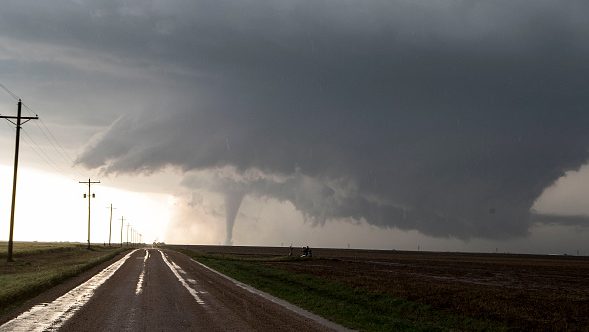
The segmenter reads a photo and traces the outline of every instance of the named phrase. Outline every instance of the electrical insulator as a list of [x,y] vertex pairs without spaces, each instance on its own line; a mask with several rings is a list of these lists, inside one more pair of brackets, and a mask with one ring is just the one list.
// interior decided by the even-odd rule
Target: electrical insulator
[[95,194],[93,192],[92,197],[93,198],[95,198]]
[[85,194],[83,194],[83,198],[87,198],[87,195]]

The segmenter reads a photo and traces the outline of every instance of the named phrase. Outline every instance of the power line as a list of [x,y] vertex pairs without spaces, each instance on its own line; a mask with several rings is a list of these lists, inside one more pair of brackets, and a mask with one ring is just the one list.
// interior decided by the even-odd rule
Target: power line
[[23,108],[24,106],[25,110],[29,111],[29,113],[31,113],[35,114],[37,113],[33,111],[31,107],[26,104],[23,103]]
[[62,169],[51,159],[47,155],[30,137],[27,133],[24,137],[23,135],[23,140],[27,145],[35,154],[39,156],[42,161],[54,170],[59,173],[64,173],[63,169]]
[[25,141],[28,141],[30,147],[36,154],[40,156],[43,161],[59,173],[64,174],[72,173],[77,178],[83,177],[80,172],[76,171],[74,167],[72,166],[69,167],[63,166],[59,163],[53,158],[52,158],[50,153],[45,150],[42,145],[38,144],[27,132],[23,130]]
[[[68,161],[75,165],[75,160],[71,157],[56,138],[48,127],[42,119],[39,119],[40,125],[37,122],[36,125],[40,130],[47,140],[61,157]],[[7,88],[4,84],[0,83],[0,87],[9,94],[9,95],[19,101],[18,95]],[[38,117],[38,113],[34,111],[31,107],[24,103],[22,103],[23,108],[33,115],[33,116]]]
[[[39,123],[35,123],[41,132],[56,151],[64,160],[67,160],[73,164],[75,164],[75,160],[68,154],[66,149],[65,149],[42,119],[40,119]],[[24,104],[22,105],[32,114],[38,114],[31,109],[28,105]]]
[[[10,95],[14,99],[18,100],[18,111],[17,116],[7,116],[0,114],[0,118],[4,118],[9,122],[16,126],[16,139],[13,184],[12,203],[7,261],[12,261],[14,219],[16,190],[18,161],[21,126],[31,120],[39,120],[38,114],[31,109],[28,105],[23,104],[20,98],[3,84],[0,82],[0,88]],[[40,120],[41,125],[37,124],[37,126],[45,138],[57,153],[57,155],[69,164],[75,165],[75,161],[68,153],[43,120]],[[34,140],[27,132],[23,131],[24,135],[23,137],[25,141],[30,141],[29,146],[46,163],[60,173],[65,173],[59,163],[56,162],[45,149]],[[79,183],[88,184],[88,249],[90,249],[90,199],[95,196],[91,192],[91,184],[100,183],[100,181],[93,182],[89,178],[87,182],[80,181]],[[26,111],[30,112],[34,116],[22,116],[22,108],[24,107]]]
[[4,90],[12,97],[16,100],[17,100],[21,99],[14,93],[4,85],[5,84],[0,83],[0,87]]
[[[39,123],[35,123],[43,135],[52,147],[63,160],[70,164],[72,168],[76,166],[76,161],[67,151],[49,128],[41,117]],[[90,171],[96,178],[100,174],[94,169]],[[29,110],[33,114],[38,114],[29,107],[25,105],[25,108]],[[80,176],[78,172],[76,175]]]
[[28,132],[23,130],[24,138],[25,136],[26,140],[30,141],[30,146],[33,150],[35,152],[50,166],[52,167],[60,173],[65,173],[63,168],[42,148],[42,146],[37,143],[28,133]]
[[[67,151],[46,124],[40,117],[38,122],[34,122],[37,127],[45,138],[45,139],[57,154],[62,159],[68,164],[70,165],[72,171],[76,177],[81,177],[81,174],[74,170],[74,166],[76,161]],[[35,147],[36,145],[36,150],[31,146],[36,153],[41,156],[41,158],[53,168],[57,168],[60,173],[66,173],[53,158],[49,157],[50,154],[39,144],[34,141],[30,135],[26,135]],[[0,87],[12,97],[18,100],[18,95],[7,88],[4,84],[0,83]],[[24,109],[36,117],[38,117],[38,113],[33,110],[30,106],[24,103],[21,103]],[[95,176],[99,175],[95,169],[90,172]],[[5,119],[14,124],[10,119]]]
[[[61,154],[64,159],[69,159],[73,164],[76,161],[68,154],[66,150],[57,139],[49,128],[41,118],[39,122],[40,123],[36,123],[37,126],[50,143],[59,154]],[[37,112],[33,111],[32,108],[25,104],[22,105],[32,114],[37,115]]]
[[[36,123],[41,132],[45,137],[50,144],[55,150],[63,159],[67,160],[73,164],[75,163],[67,154],[64,149],[55,138],[51,132],[49,130],[44,124],[43,125],[46,129],[43,128],[43,127]],[[43,123],[40,118],[40,122]]]

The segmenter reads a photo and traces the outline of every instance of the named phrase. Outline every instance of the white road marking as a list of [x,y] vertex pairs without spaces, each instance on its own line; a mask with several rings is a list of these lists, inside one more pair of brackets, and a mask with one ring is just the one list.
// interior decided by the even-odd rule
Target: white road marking
[[172,260],[171,263],[175,269],[179,272],[184,275],[186,275],[186,272],[179,266],[174,262]]
[[144,250],[146,251],[143,261],[143,265],[141,273],[139,276],[138,281],[136,287],[135,293],[136,295],[140,295],[142,293],[143,289],[144,278],[146,266],[146,262],[149,256],[149,252],[148,250]]
[[17,331],[56,331],[70,318],[86,304],[94,294],[95,290],[110,278],[125,262],[137,249],[136,249],[101,271],[85,282],[50,303],[45,303],[37,305],[8,322],[0,326],[0,332]]
[[188,285],[188,284],[180,274],[179,271],[180,270],[184,273],[185,273],[179,266],[174,263],[170,263],[170,262],[161,250],[157,250],[161,252],[160,253],[164,261],[168,266],[177,278],[179,281],[189,292],[195,299],[198,304],[203,305],[206,303],[198,296],[197,291]]

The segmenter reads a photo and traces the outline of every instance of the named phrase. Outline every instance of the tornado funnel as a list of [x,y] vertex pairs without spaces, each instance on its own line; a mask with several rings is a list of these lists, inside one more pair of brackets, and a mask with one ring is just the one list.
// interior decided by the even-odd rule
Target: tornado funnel
[[226,221],[226,234],[225,245],[233,245],[232,239],[233,229],[235,222],[236,217],[243,199],[245,193],[241,191],[233,191],[231,192],[226,192],[225,195]]

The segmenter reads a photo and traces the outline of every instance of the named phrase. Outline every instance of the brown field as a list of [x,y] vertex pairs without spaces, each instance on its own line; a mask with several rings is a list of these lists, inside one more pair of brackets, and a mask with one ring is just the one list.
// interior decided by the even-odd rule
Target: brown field
[[[468,316],[502,322],[517,329],[530,330],[589,330],[589,257],[528,255],[418,252],[340,249],[313,249],[314,258],[309,260],[275,261],[264,261],[267,265],[295,272],[305,273],[344,283],[353,287],[379,292],[430,305],[435,308]],[[284,256],[288,254],[288,247],[189,246],[202,252],[250,257]],[[294,255],[300,254],[300,249],[294,248]]]

